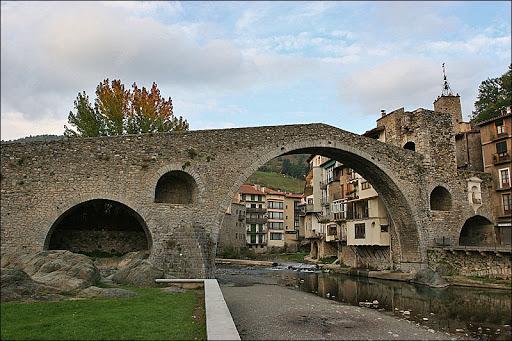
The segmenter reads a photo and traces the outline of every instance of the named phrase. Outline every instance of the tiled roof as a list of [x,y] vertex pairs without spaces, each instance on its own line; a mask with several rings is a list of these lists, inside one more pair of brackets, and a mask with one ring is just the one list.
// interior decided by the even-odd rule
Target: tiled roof
[[250,185],[245,184],[240,187],[239,192],[245,194],[252,194],[261,195],[265,195],[265,193],[264,192],[257,189],[251,185]]
[[304,198],[304,195],[302,194],[288,193],[287,192],[286,197],[291,198],[296,198],[300,199]]

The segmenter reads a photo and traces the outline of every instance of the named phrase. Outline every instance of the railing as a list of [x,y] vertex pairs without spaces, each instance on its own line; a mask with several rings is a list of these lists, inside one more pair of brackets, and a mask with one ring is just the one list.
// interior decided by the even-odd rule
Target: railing
[[500,246],[496,245],[492,246],[473,246],[463,245],[445,246],[437,245],[433,247],[436,248],[440,248],[444,250],[453,251],[464,251],[471,252],[469,251],[480,252],[495,252],[508,253],[512,253],[512,246]]
[[511,160],[510,154],[509,153],[505,153],[503,154],[493,154],[493,164],[497,164],[506,162],[510,162]]
[[246,212],[249,213],[266,213],[267,209],[265,208],[246,208]]
[[251,224],[263,224],[267,223],[267,218],[251,218],[247,217],[246,219],[246,223]]
[[247,232],[251,234],[265,234],[267,233],[267,229],[265,228],[258,230],[252,230],[250,227],[246,229]]

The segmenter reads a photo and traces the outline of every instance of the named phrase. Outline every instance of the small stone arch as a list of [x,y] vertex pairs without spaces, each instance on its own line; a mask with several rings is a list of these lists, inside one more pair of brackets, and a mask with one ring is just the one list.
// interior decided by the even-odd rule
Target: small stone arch
[[405,143],[403,147],[405,149],[409,150],[414,151],[416,150],[415,143],[412,141],[408,141],[410,142]]
[[68,250],[72,252],[94,255],[107,256],[121,255],[133,251],[150,251],[152,246],[152,239],[144,219],[133,209],[118,201],[107,199],[92,199],[76,204],[69,208],[57,218],[50,228],[43,246],[44,250]]
[[471,217],[466,220],[460,232],[459,239],[459,245],[466,246],[494,246],[495,236],[494,228],[494,224],[490,220],[485,217],[480,215],[476,215]]
[[441,186],[436,186],[432,191],[430,195],[430,209],[434,211],[447,211],[451,210],[452,206],[452,198],[450,193],[445,187]]
[[171,170],[161,176],[156,184],[154,200],[157,203],[182,204],[194,204],[197,200],[198,187],[195,180],[191,175],[184,171],[178,170]]

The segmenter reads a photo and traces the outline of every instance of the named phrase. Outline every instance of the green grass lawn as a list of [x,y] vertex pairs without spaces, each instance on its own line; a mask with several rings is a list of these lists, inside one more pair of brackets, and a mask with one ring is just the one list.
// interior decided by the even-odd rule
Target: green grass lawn
[[306,252],[298,252],[296,253],[292,253],[279,255],[279,258],[285,260],[292,261],[303,262],[304,261],[304,257],[310,253]]
[[156,288],[127,288],[138,292],[138,296],[130,298],[71,300],[56,302],[17,303],[1,303],[1,340],[19,340],[23,339],[42,340],[103,340],[107,339],[126,340],[158,340],[167,339],[181,340],[206,339],[206,330],[202,295],[202,291],[189,291],[182,293],[165,293]]
[[305,181],[285,175],[277,173],[271,172],[264,172],[256,171],[247,181],[247,183],[258,184],[262,186],[269,187],[275,189],[279,189],[283,191],[295,193],[303,193]]

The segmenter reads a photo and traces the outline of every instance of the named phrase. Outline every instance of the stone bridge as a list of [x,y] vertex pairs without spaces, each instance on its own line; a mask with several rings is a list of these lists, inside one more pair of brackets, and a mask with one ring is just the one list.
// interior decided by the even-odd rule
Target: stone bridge
[[[38,251],[63,245],[72,237],[65,229],[100,216],[102,210],[110,210],[113,215],[129,212],[128,216],[119,218],[117,222],[102,217],[106,225],[124,224],[131,227],[123,234],[116,234],[120,227],[94,233],[116,235],[120,244],[127,240],[147,248],[152,261],[163,268],[167,276],[196,277],[211,277],[213,272],[217,238],[224,214],[240,185],[261,166],[271,159],[284,154],[303,153],[323,155],[348,165],[370,181],[381,196],[388,209],[397,233],[398,267],[406,269],[426,264],[426,251],[438,234],[458,235],[465,219],[474,214],[467,203],[467,192],[456,169],[452,133],[431,137],[430,147],[433,152],[427,156],[384,143],[323,124],[307,124],[150,134],[133,136],[64,139],[50,142],[2,143],[1,168],[1,252]],[[437,214],[430,210],[429,196],[434,188],[440,185],[448,189],[453,199],[452,211]],[[99,239],[87,234],[87,226],[74,231],[76,243],[97,243]],[[118,249],[114,239],[111,245],[92,245],[99,250]],[[142,228],[132,229],[136,225]]]

